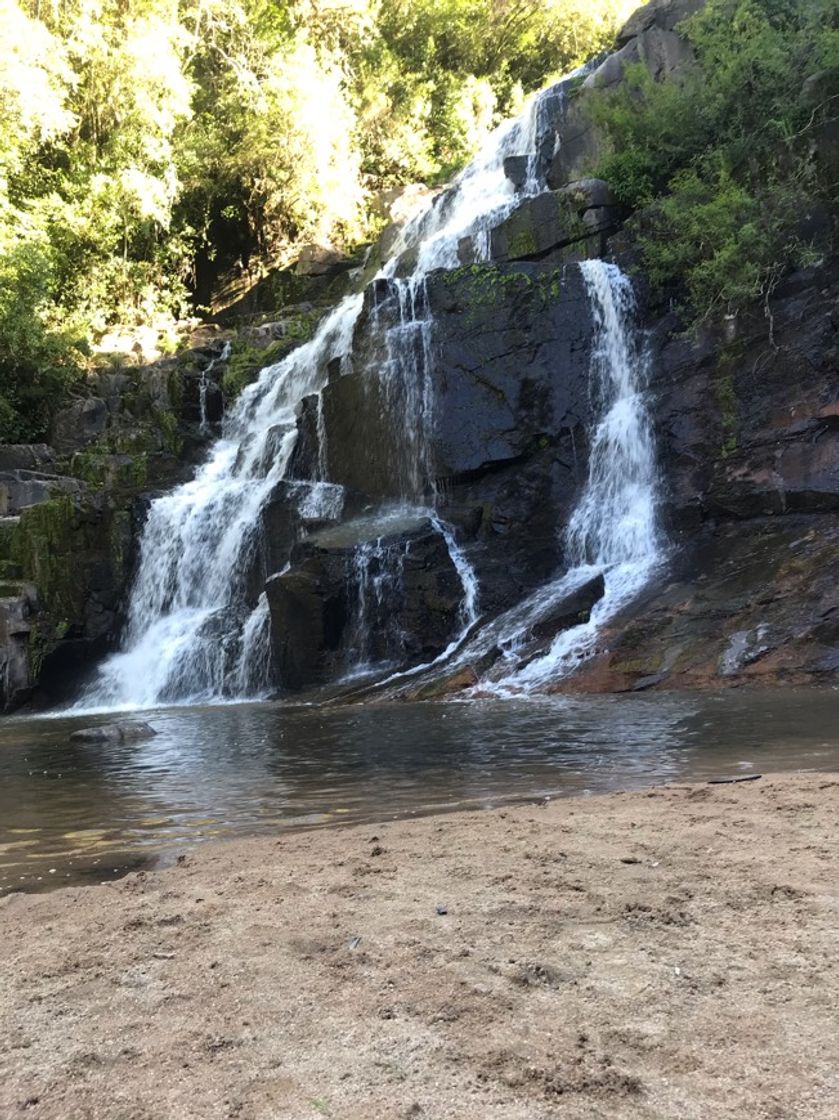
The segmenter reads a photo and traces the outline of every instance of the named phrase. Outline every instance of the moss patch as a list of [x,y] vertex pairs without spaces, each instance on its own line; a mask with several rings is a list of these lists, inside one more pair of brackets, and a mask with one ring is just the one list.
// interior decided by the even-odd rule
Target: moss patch
[[231,355],[223,375],[223,389],[227,399],[235,399],[246,386],[256,379],[262,369],[279,361],[311,338],[322,315],[321,310],[315,310],[283,318],[285,335],[267,347],[260,348],[252,345],[244,338],[233,339]]

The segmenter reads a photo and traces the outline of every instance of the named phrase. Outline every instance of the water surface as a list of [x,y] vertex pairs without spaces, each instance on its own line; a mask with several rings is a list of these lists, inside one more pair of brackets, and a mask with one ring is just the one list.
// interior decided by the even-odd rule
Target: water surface
[[514,799],[602,792],[666,782],[785,769],[839,769],[839,690],[733,691],[715,694],[652,694],[633,696],[528,698],[518,701],[296,709],[279,703],[162,709],[142,715],[159,731],[155,738],[128,744],[70,743],[69,732],[109,717],[8,718],[0,723],[0,893],[16,889],[42,889],[70,881],[102,881],[143,864],[171,861],[193,843],[219,838],[274,833],[281,829],[376,821],[462,807],[487,807]]

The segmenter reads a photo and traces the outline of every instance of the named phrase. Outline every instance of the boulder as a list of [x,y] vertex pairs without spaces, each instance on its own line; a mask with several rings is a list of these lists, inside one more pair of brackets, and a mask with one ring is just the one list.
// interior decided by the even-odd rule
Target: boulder
[[345,502],[344,487],[329,483],[298,482],[289,480],[278,482],[261,512],[260,547],[262,551],[259,566],[269,576],[278,572],[287,565],[295,547],[307,533],[337,521],[343,513]]
[[586,621],[594,605],[603,597],[605,590],[604,578],[602,574],[597,574],[578,588],[553,605],[552,609],[532,626],[530,633],[532,639],[538,641],[546,639],[552,639],[561,632]]
[[[560,254],[569,247],[573,248],[575,258],[601,255],[603,249],[602,240],[592,240],[592,234],[616,225],[621,215],[616,207],[599,200],[608,198],[614,201],[605,183],[599,180],[587,180],[579,190],[546,191],[525,199],[490,232],[490,261],[494,263],[541,259],[551,254]],[[459,256],[463,264],[474,263],[474,249],[469,239],[464,239],[459,245]],[[583,216],[594,208],[598,210],[599,222],[584,221]]]
[[157,732],[152,726],[145,722],[129,720],[123,720],[82,729],[72,732],[69,736],[70,742],[95,743],[122,743],[138,741],[156,736]]
[[530,161],[530,157],[523,155],[512,155],[504,158],[503,167],[505,177],[512,183],[516,190],[520,190],[524,185],[527,179]]
[[674,31],[680,22],[704,7],[706,0],[653,0],[635,10],[630,16],[617,35],[616,46],[621,49],[632,40],[646,33],[654,27],[666,31]]
[[495,261],[506,261],[534,259],[584,238],[585,233],[574,210],[563,196],[556,192],[547,191],[524,201],[498,226],[490,231],[490,260]]
[[105,430],[108,425],[109,411],[106,403],[102,398],[93,397],[77,401],[57,413],[53,422],[51,437],[52,444],[59,453],[67,454],[80,449],[95,441]]
[[835,92],[835,71],[829,70],[821,70],[810,75],[803,81],[799,97],[801,105],[805,108],[813,110],[821,107],[831,100]]
[[290,568],[268,580],[265,588],[271,616],[271,641],[281,687],[294,691],[319,685],[373,666],[405,666],[431,659],[444,649],[458,625],[463,589],[442,535],[423,517],[398,512],[383,517],[361,518],[314,534],[295,550]]
[[53,449],[45,444],[21,444],[17,445],[0,445],[0,471],[28,470],[33,471],[43,470],[52,466],[55,457]]
[[345,257],[341,251],[329,245],[315,243],[303,247],[301,251],[294,269],[296,275],[306,277],[318,277],[331,275],[355,266],[356,262]]
[[608,208],[617,206],[617,200],[609,184],[603,179],[588,177],[569,183],[558,192],[561,197],[566,198],[578,214],[582,215],[587,211],[593,208]]
[[79,495],[84,489],[84,483],[76,478],[49,474],[37,471],[21,470],[0,471],[0,516],[15,515],[25,508],[51,499],[62,494]]

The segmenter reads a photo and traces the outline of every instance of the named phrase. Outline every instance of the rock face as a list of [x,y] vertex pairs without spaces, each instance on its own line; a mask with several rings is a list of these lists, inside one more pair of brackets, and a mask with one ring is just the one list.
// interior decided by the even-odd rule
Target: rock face
[[694,343],[666,334],[666,320],[658,330],[661,341],[656,381],[662,450],[673,517],[676,522],[834,511],[839,510],[839,402],[836,297],[839,287],[839,266],[836,261],[792,275],[778,288],[770,304],[771,323],[761,308]]
[[0,585],[0,710],[7,711],[18,707],[31,696],[33,682],[30,661],[30,643],[33,632],[33,621],[38,607],[35,587],[13,584]]
[[554,189],[561,188],[589,173],[603,153],[603,141],[591,119],[590,108],[593,99],[618,85],[623,79],[628,65],[643,63],[656,80],[677,80],[680,73],[693,62],[693,55],[689,44],[678,34],[677,25],[704,5],[705,0],[653,0],[633,14],[619,34],[616,51],[611,54],[595,69],[587,75],[578,93],[568,104],[562,125],[562,141],[554,154],[547,177],[548,186]]
[[18,470],[0,471],[0,516],[17,515],[26,507],[41,503],[63,494],[80,494],[85,488],[84,482],[76,478],[57,475],[40,471]]
[[602,638],[603,652],[574,677],[573,687],[594,689],[725,686],[751,681],[800,683],[834,679],[839,665],[839,359],[839,260],[791,275],[773,294],[768,321],[763,305],[695,341],[679,336],[677,322],[666,316],[653,327],[655,422],[662,473],[666,486],[666,520],[676,552],[667,576]]
[[115,643],[121,626],[127,583],[131,573],[137,526],[133,521],[131,509],[115,504],[106,494],[100,493],[81,500],[65,495],[25,509],[13,530],[10,551],[15,576],[37,587],[37,615],[33,610],[28,652],[32,681],[56,699],[67,695],[84,663],[107,652]]
[[[532,161],[510,154],[503,165],[520,203],[488,230],[489,260],[466,238],[457,246],[461,267],[432,273],[412,294],[412,315],[405,317],[405,286],[381,277],[367,288],[353,338],[352,362],[331,361],[322,393],[303,400],[290,472],[266,502],[243,581],[253,604],[265,588],[277,685],[290,692],[432,662],[471,622],[477,628],[564,570],[563,532],[586,479],[593,405],[589,374],[594,325],[578,261],[605,255],[636,264],[631,231],[608,183],[592,176],[603,145],[590,116],[591,101],[622,80],[628,64],[642,62],[658,80],[677,80],[693,57],[677,26],[702,0],[654,0],[626,23],[614,54],[546,106],[562,142],[549,131],[537,155],[550,189],[524,199]],[[677,316],[645,300],[643,277],[636,284],[650,356],[650,391],[671,563],[661,578],[612,622],[585,665],[557,687],[595,690],[725,686],[750,681],[834,680],[839,662],[839,262],[826,251],[822,264],[788,277],[765,305],[689,337]],[[323,307],[309,298],[242,330],[232,356],[219,336],[151,367],[99,371],[87,397],[57,417],[52,445],[0,447],[0,700],[6,708],[21,703],[38,680],[44,692],[56,694],[79,664],[112,648],[120,633],[147,488],[183,478],[217,428],[225,406],[226,373],[243,380],[308,337]],[[520,665],[540,655],[558,633],[584,620],[605,591],[600,575],[542,617],[516,651]],[[421,700],[473,686],[499,672],[501,650],[487,643],[472,663],[412,677],[410,694]],[[273,279],[298,302],[302,280],[346,287],[360,281],[350,264],[313,251],[300,266],[308,275]],[[816,247],[828,246],[835,216],[814,211],[802,215]],[[820,137],[816,173],[831,176],[839,145],[833,128]],[[369,255],[359,277],[371,280],[399,233],[395,223]],[[478,578],[479,597],[469,608],[459,548]],[[400,257],[394,276],[410,273],[411,252]],[[434,197],[435,214],[450,204],[451,190]],[[431,495],[449,538],[428,510]],[[413,374],[400,380],[393,371],[399,363]]]
[[98,370],[89,375],[88,396],[72,403],[55,417],[51,444],[0,446],[0,709],[8,711],[28,699],[37,685],[44,698],[53,700],[69,698],[86,663],[110,650],[119,639],[148,487],[169,485],[188,476],[222,416],[221,378],[229,356],[222,336],[210,329],[195,348],[151,365]]
[[293,690],[334,681],[373,666],[403,666],[432,659],[444,649],[457,627],[463,590],[442,537],[427,519],[401,515],[387,520],[363,518],[315,534],[294,550],[290,569],[269,579],[266,586],[270,610],[273,654],[283,688]]
[[[434,322],[434,358],[428,371],[427,414],[419,415],[376,374],[381,359],[368,334],[369,312],[361,316],[355,340],[353,374],[343,376],[337,369],[323,393],[323,420],[327,434],[325,459],[329,478],[354,493],[375,501],[399,501],[410,487],[411,457],[422,447],[420,489],[436,489],[441,514],[459,526],[486,591],[483,603],[487,610],[508,602],[553,574],[560,560],[557,530],[565,521],[585,476],[589,416],[588,369],[592,324],[579,270],[561,271],[548,261],[501,266],[475,266],[430,275],[427,285],[428,308]],[[377,293],[379,319],[398,316],[396,294],[385,287]],[[297,464],[301,478],[318,469],[312,456]],[[305,437],[307,416],[299,453],[317,446]],[[405,423],[414,425],[414,436],[405,440]]]

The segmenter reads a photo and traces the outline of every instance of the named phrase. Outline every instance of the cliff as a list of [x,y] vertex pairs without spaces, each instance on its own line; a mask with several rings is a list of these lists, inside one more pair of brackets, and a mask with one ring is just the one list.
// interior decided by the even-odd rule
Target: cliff
[[[645,390],[655,443],[664,561],[641,595],[608,621],[579,667],[547,688],[619,690],[835,679],[839,630],[839,380],[837,374],[839,259],[833,252],[836,214],[820,203],[809,215],[814,264],[788,273],[752,306],[696,324],[687,310],[673,311],[677,293],[648,285],[641,249],[648,215],[626,204],[610,183],[592,176],[609,145],[593,107],[641,64],[655,82],[676,82],[695,62],[679,22],[702,5],[693,0],[655,0],[630,19],[612,55],[542,98],[536,153],[507,155],[503,167],[517,200],[489,228],[459,240],[456,265],[430,269],[412,285],[419,243],[407,244],[399,227],[388,228],[363,267],[340,273],[361,298],[347,360],[316,350],[322,387],[301,399],[292,417],[295,439],[287,470],[259,510],[255,545],[243,553],[239,612],[254,610],[264,589],[276,690],[292,691],[329,685],[377,666],[379,675],[436,662],[406,693],[419,698],[482,684],[503,652],[490,641],[474,657],[452,661],[452,648],[555,578],[568,564],[564,531],[585,487],[598,402],[590,379],[598,324],[578,263],[591,258],[614,260],[632,277],[649,381]],[[153,367],[99,373],[86,396],[57,418],[50,447],[0,448],[0,484],[5,504],[0,529],[6,596],[0,600],[0,690],[5,708],[73,688],[78,672],[119,643],[145,513],[152,493],[185,479],[211,442],[234,395],[265,363],[280,361],[309,336],[324,308],[311,303],[265,315],[229,348],[218,334]],[[604,593],[602,573],[551,604],[504,663],[525,665],[561,632],[587,619]],[[837,163],[837,141],[827,129],[810,158],[818,176]],[[439,193],[427,213],[432,224],[455,205],[457,186]],[[278,429],[254,469],[269,473],[287,433]],[[378,269],[396,247],[392,269]],[[536,175],[543,189],[525,189]]]

